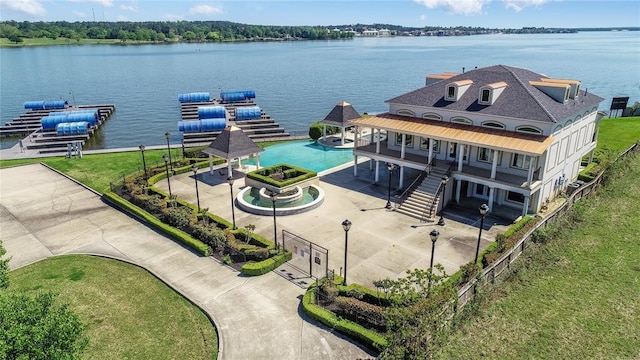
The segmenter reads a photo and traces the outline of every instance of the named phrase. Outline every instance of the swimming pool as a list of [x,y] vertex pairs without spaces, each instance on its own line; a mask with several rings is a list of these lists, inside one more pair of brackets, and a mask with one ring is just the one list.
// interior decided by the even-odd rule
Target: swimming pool
[[[320,172],[346,163],[353,160],[353,149],[338,149],[326,147],[307,140],[293,141],[267,147],[260,155],[260,166],[264,167],[282,163],[298,166],[313,171]],[[249,165],[255,165],[255,161],[253,158],[242,161]]]

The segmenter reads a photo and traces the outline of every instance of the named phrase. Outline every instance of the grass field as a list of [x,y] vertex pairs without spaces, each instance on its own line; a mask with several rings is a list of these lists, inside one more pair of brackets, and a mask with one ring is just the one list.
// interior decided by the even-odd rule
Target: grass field
[[209,319],[196,307],[144,270],[132,265],[117,261],[93,256],[74,255],[50,258],[10,272],[10,286],[7,292],[24,292],[32,294],[38,291],[53,291],[59,294],[59,299],[70,304],[71,308],[79,315],[86,328],[85,333],[90,341],[82,357],[86,359],[215,359],[217,355],[217,334]]
[[598,136],[598,150],[605,146],[610,149],[621,153],[634,143],[640,140],[640,117],[628,117],[626,118],[606,118],[601,120],[599,133]]
[[597,198],[583,200],[575,206],[576,222],[563,222],[559,235],[540,248],[532,248],[525,259],[520,259],[512,278],[487,294],[478,315],[460,327],[435,358],[442,359],[466,359],[479,358],[504,359],[640,359],[640,353],[640,220],[640,187],[636,184],[640,175],[640,154],[635,153],[624,168],[617,170],[609,185],[600,189]]

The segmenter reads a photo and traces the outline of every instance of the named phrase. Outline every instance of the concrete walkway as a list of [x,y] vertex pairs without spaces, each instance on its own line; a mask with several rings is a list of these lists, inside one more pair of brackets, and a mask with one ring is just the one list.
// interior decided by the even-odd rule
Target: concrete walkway
[[[0,169],[0,235],[11,259],[10,267],[18,268],[51,256],[66,254],[98,254],[135,263],[147,269],[200,306],[215,320],[220,338],[220,359],[366,359],[374,357],[348,340],[305,318],[299,308],[303,289],[273,273],[254,278],[246,278],[210,258],[200,257],[102,202],[99,196],[64,177],[40,165],[30,165],[20,167]],[[223,203],[229,205],[227,192]]]

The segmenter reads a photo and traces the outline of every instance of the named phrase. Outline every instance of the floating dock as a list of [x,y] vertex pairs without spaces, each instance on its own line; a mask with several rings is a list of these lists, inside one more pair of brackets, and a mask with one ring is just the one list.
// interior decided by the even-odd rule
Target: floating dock
[[[236,101],[225,101],[221,99],[212,99],[208,101],[186,102],[181,102],[181,116],[183,121],[199,121],[198,107],[217,106],[221,106],[225,108],[228,115],[227,119],[228,123],[239,128],[253,140],[257,142],[271,140],[289,139],[292,136],[284,130],[271,116],[262,110],[259,117],[248,119],[238,119],[236,116],[237,112],[241,112],[243,108],[254,107],[258,105],[251,99],[247,99]],[[221,132],[221,130],[204,130],[200,131],[183,131],[184,144],[192,146],[207,144],[211,143]]]
[[[103,104],[99,105],[80,105],[58,109],[30,109],[25,113],[7,123],[3,126],[0,126],[0,136],[4,137],[15,136],[25,137],[22,141],[25,150],[31,150],[42,154],[47,153],[67,153],[67,144],[80,142],[83,145],[104,122],[109,119],[115,110],[115,105],[109,104]],[[98,110],[98,115],[95,124],[88,127],[86,132],[75,134],[59,135],[56,129],[50,129],[44,130],[42,124],[42,119],[62,111],[78,111],[81,110]]]

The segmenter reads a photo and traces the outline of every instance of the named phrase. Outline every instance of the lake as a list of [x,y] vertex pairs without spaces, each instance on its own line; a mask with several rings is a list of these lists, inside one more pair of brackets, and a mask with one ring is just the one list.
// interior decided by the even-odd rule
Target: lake
[[[601,106],[602,110],[608,110],[612,97],[630,96],[630,104],[640,100],[640,32],[584,32],[575,34],[483,35],[460,37],[420,37],[356,38],[352,40],[211,44],[131,45],[100,45],[0,48],[0,122],[5,123],[24,112],[23,102],[35,100],[68,100],[70,104],[116,104],[116,111],[86,146],[92,149],[165,144],[164,132],[172,132],[172,142],[180,142],[182,135],[176,130],[180,115],[179,93],[208,92],[218,98],[220,91],[255,90],[256,103],[290,133],[296,135],[306,134],[310,123],[323,119],[338,102],[350,102],[361,113],[386,111],[388,99],[423,86],[427,74],[501,64],[527,68],[553,77],[582,80],[582,88],[605,98]],[[2,139],[2,149],[13,145],[18,139]]]

